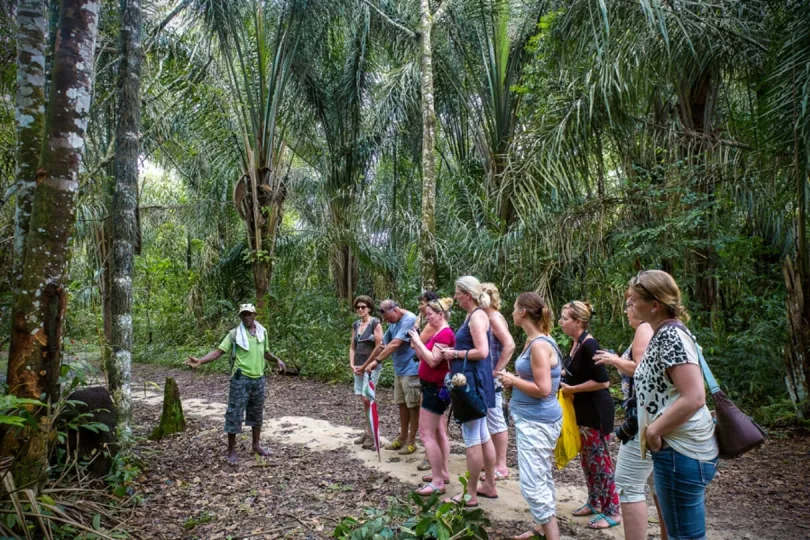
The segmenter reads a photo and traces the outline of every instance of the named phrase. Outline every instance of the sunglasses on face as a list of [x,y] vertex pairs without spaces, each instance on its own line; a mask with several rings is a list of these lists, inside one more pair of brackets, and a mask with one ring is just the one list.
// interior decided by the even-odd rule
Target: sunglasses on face
[[357,305],[356,307],[355,305],[355,310],[358,310],[369,309],[369,306],[365,305]]

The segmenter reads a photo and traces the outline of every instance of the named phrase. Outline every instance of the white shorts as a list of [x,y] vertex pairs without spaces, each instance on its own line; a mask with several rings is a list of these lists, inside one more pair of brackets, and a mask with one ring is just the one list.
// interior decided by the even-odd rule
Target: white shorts
[[615,471],[615,483],[621,503],[632,503],[646,501],[646,495],[645,487],[648,483],[651,489],[653,478],[651,474],[653,470],[653,462],[649,453],[646,460],[641,460],[640,443],[637,435],[633,439],[619,447],[618,460]]
[[503,392],[495,391],[495,407],[487,409],[487,425],[490,435],[494,435],[500,433],[508,431],[508,424],[503,413]]
[[466,422],[461,424],[461,428],[464,441],[467,448],[482,444],[490,440],[490,435],[487,428],[487,418],[485,417],[479,419]]
[[[366,372],[362,375],[354,375],[354,395],[362,395],[365,384],[369,376],[368,372]],[[371,380],[376,388],[382,369],[382,365],[378,364],[377,368],[374,369],[371,374]]]

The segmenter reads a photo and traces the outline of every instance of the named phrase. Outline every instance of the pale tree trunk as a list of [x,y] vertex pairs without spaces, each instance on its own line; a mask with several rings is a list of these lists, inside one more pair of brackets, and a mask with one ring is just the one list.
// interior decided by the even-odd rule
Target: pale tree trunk
[[17,138],[16,157],[16,175],[17,181],[12,278],[12,287],[16,291],[22,276],[25,238],[28,228],[31,211],[33,192],[36,185],[36,173],[39,163],[45,114],[45,101],[46,61],[48,17],[47,2],[43,0],[19,0],[17,8],[17,76],[16,115]]
[[[426,290],[435,290],[437,281],[436,270],[435,211],[436,185],[435,134],[436,117],[434,99],[431,40],[434,18],[431,13],[428,0],[420,0],[419,8],[420,16],[419,36],[420,40],[420,78],[422,125],[422,207],[420,233],[421,275],[421,289]],[[451,0],[445,0],[447,4]]]
[[110,352],[106,368],[109,390],[115,402],[118,414],[117,432],[122,448],[127,449],[131,436],[131,420],[132,406],[130,381],[133,338],[132,305],[132,285],[137,237],[137,203],[140,114],[140,82],[142,57],[141,38],[141,0],[120,0],[120,14],[121,26],[117,116],[115,142],[115,173],[116,179],[111,208],[112,242],[111,273],[111,327]]
[[[15,299],[12,308],[12,336],[8,370],[8,392],[18,397],[40,399],[43,395],[49,403],[58,398],[59,388],[61,338],[65,312],[69,244],[74,228],[76,195],[91,101],[94,53],[100,3],[90,0],[62,0],[56,40],[46,126],[26,242],[20,293]],[[46,471],[48,446],[51,439],[50,420],[46,410],[37,410],[38,428],[27,428],[21,434],[11,430],[4,435],[1,455],[16,455],[14,474],[17,486],[38,485]]]

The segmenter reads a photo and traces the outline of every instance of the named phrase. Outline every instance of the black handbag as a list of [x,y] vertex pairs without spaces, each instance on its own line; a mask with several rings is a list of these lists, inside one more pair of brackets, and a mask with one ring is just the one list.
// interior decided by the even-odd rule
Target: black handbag
[[[472,372],[473,380],[468,379],[467,384],[460,386],[452,386],[450,393],[453,413],[453,415],[457,423],[464,423],[482,418],[487,415],[487,408],[483,398],[479,393],[477,388],[478,384],[478,379],[477,374]],[[466,369],[468,351],[465,351],[464,361],[461,372],[464,373]]]

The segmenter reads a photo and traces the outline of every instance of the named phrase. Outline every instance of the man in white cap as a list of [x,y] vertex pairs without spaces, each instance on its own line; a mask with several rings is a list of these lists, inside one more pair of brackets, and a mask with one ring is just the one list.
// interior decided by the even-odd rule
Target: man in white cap
[[227,458],[229,463],[236,464],[236,435],[241,432],[243,422],[252,428],[252,452],[261,456],[271,455],[269,451],[261,447],[260,440],[265,394],[264,360],[275,360],[280,370],[287,369],[282,361],[270,353],[266,329],[261,324],[255,321],[256,310],[253,304],[241,304],[239,310],[241,324],[228,333],[217,348],[201,358],[189,357],[185,364],[193,368],[214,361],[226,353],[230,354],[231,372],[228,406],[225,419],[225,431],[228,435],[228,449]]

